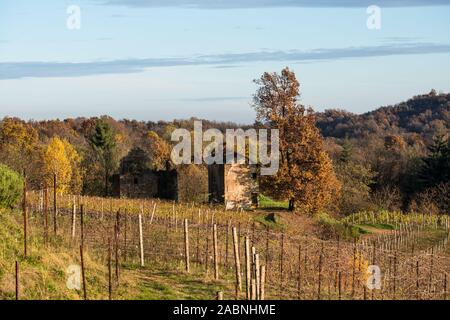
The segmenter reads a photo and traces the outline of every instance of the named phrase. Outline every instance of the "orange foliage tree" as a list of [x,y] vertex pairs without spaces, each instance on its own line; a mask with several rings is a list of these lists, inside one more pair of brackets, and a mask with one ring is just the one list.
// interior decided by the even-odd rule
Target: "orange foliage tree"
[[330,158],[324,150],[322,137],[315,125],[315,119],[312,109],[306,110],[304,106],[297,103],[300,85],[293,72],[286,68],[280,74],[274,73],[264,73],[260,79],[254,81],[260,86],[254,97],[254,104],[257,114],[257,119],[268,126],[279,130],[280,144],[280,160],[279,169],[276,175],[266,176],[261,179],[261,187],[264,192],[278,199],[289,200],[289,210],[299,209],[304,212],[313,214],[325,208],[338,196],[340,189],[340,184],[336,178]]

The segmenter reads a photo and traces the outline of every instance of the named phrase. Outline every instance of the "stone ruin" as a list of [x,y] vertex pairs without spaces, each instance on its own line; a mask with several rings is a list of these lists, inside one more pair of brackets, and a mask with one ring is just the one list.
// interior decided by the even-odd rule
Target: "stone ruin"
[[[178,173],[176,169],[159,171],[149,169],[150,158],[141,148],[136,148],[131,150],[127,156],[122,159],[120,166],[120,173],[113,176],[113,188],[114,196],[121,198],[158,198],[177,201],[179,197],[178,183],[179,177]],[[246,209],[257,207],[258,203],[258,175],[257,166],[245,164],[213,164],[207,166],[208,178],[208,185],[209,203],[224,204],[227,210],[239,209],[240,208]]]
[[121,198],[158,198],[170,200],[178,200],[178,175],[176,170],[161,170],[163,171],[151,170],[149,167],[150,160],[148,155],[140,148],[136,148],[131,150],[127,156],[122,159],[120,166],[119,174],[113,175],[113,190],[114,196]]

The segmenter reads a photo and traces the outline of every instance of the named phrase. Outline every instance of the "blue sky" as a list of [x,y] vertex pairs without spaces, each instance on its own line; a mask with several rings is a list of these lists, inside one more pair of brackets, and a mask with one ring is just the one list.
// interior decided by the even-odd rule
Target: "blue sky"
[[[0,5],[0,118],[7,115],[30,119],[62,118],[108,114],[114,117],[152,120],[197,117],[246,123],[253,122],[254,113],[249,104],[256,87],[252,81],[266,71],[280,71],[285,65],[294,70],[301,83],[301,102],[319,111],[330,108],[339,108],[359,113],[402,101],[414,95],[428,92],[432,88],[445,92],[450,91],[450,0],[428,0],[333,0],[138,0],[1,0]],[[72,4],[81,8],[81,30],[70,30],[66,27],[67,9]],[[381,30],[369,30],[366,25],[369,14],[365,11],[370,4],[381,7]]]

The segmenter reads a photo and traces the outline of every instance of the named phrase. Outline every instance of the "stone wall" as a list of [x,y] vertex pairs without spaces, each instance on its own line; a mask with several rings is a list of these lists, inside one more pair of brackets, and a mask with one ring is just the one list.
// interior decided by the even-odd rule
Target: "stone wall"
[[224,164],[213,164],[208,166],[208,183],[209,203],[224,203],[225,199],[224,196],[225,192],[224,175]]
[[115,190],[115,196],[126,198],[152,198],[157,196],[158,190],[158,178],[156,174],[150,171],[148,172],[143,172],[139,174],[134,174],[128,173],[115,176],[113,180],[114,180],[113,190]]
[[224,165],[214,164],[209,166],[208,167],[208,175],[210,202],[215,203],[224,203],[228,211],[229,210],[240,208],[249,208],[257,206],[258,186],[257,180],[256,167],[243,164],[228,164]]
[[161,171],[151,170],[148,166],[150,161],[146,152],[139,148],[134,148],[121,160],[120,173],[113,176],[113,195],[122,198],[158,198],[172,200],[178,200],[178,176],[176,170],[169,170]]
[[225,180],[225,194],[224,194],[226,209],[229,210],[239,208],[250,208],[257,205],[258,185],[257,183],[256,168],[247,165],[229,164],[225,166],[224,174]]

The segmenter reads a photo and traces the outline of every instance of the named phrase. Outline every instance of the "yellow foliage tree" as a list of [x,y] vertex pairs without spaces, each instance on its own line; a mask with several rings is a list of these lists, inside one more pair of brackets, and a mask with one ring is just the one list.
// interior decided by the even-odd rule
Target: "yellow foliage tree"
[[71,144],[67,140],[54,137],[50,141],[44,153],[43,160],[43,168],[45,180],[48,186],[52,184],[54,174],[58,175],[57,176],[58,185],[57,192],[79,192],[81,187],[81,174],[79,170],[80,166],[81,158]]
[[170,147],[168,143],[163,139],[159,137],[157,133],[153,131],[147,133],[145,150],[149,153],[151,159],[151,163],[149,164],[150,168],[157,170],[164,170],[168,169],[168,165],[170,164]]
[[39,166],[41,153],[37,131],[30,125],[21,120],[12,118],[4,118],[0,124],[0,162],[6,164],[11,168],[19,172],[26,171],[29,180],[38,180],[37,176],[40,170]]
[[70,190],[73,194],[77,194],[81,193],[82,185],[82,178],[83,174],[82,173],[81,162],[82,158],[81,157],[73,146],[67,140],[63,139],[63,142],[66,154],[70,162],[72,171],[70,186]]
[[365,284],[367,281],[370,275],[368,272],[369,262],[363,255],[362,253],[358,252],[352,257],[348,257],[348,266],[353,270],[355,270],[355,280],[359,281]]

